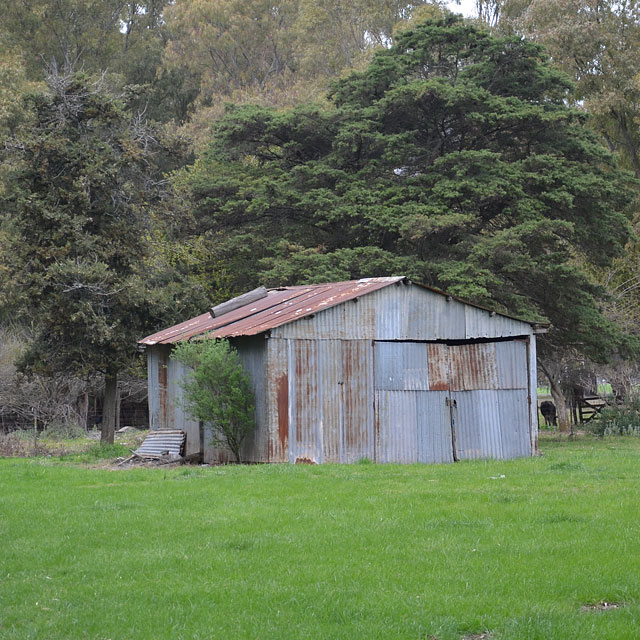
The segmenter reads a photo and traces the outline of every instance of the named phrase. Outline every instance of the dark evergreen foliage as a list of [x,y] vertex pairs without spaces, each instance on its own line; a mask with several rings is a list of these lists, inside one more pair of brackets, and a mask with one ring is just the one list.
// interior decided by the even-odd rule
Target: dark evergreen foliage
[[401,34],[392,48],[379,52],[367,69],[336,82],[332,91],[333,109],[308,105],[284,112],[255,107],[233,108],[217,127],[215,140],[206,154],[178,179],[191,191],[200,233],[206,234],[213,253],[226,259],[238,290],[260,283],[285,284],[401,273],[471,300],[533,320],[549,320],[553,325],[550,342],[574,345],[598,358],[619,347],[621,336],[597,309],[602,290],[588,277],[589,269],[602,267],[622,253],[630,232],[627,216],[634,199],[632,176],[618,170],[613,158],[584,125],[583,114],[566,106],[569,79],[551,66],[540,47],[519,38],[497,38],[451,14]]

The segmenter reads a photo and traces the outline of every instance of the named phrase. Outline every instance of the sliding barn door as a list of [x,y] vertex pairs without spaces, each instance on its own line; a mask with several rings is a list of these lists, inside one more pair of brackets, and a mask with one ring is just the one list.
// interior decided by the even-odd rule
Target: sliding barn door
[[453,426],[455,437],[456,459],[493,458],[499,459],[531,455],[531,446],[528,401],[527,343],[519,339],[511,341],[478,343],[450,346],[450,383]]
[[408,342],[374,342],[376,441],[376,460],[383,462],[441,462],[477,458],[509,458],[531,454],[529,427],[527,346],[525,341],[513,340],[501,342],[468,343],[460,345]]
[[453,460],[451,421],[451,415],[447,401],[449,393],[447,389],[439,389],[437,383],[432,389],[429,372],[429,345],[425,343],[393,342],[374,342],[376,429],[376,460],[380,462],[449,462]]

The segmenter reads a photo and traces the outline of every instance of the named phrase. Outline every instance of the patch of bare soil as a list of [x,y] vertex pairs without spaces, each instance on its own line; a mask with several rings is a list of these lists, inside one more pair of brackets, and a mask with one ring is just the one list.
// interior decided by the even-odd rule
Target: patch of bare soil
[[607,611],[613,609],[618,609],[624,606],[624,603],[618,602],[611,602],[602,600],[598,603],[594,604],[593,603],[584,605],[580,607],[580,611],[585,612],[592,612]]
[[185,464],[185,459],[181,457],[170,456],[157,458],[145,458],[134,456],[123,459],[118,459],[115,464],[111,463],[111,468],[116,469],[141,468],[152,468],[161,466],[171,468]]

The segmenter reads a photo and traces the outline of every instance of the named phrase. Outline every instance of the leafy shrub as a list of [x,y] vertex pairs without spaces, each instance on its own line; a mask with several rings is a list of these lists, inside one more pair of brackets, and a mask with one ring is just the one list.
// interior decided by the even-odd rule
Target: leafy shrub
[[612,435],[640,436],[640,394],[635,393],[619,404],[608,406],[602,409],[598,417],[589,424],[589,429],[595,434],[601,437]]
[[248,376],[244,370],[239,355],[227,340],[209,340],[194,342],[183,342],[178,344],[171,356],[192,369],[181,383],[185,408],[192,418],[209,424],[213,431],[212,444],[227,446],[235,456],[237,462],[241,462],[240,453],[243,442],[255,427],[254,414],[254,400]]

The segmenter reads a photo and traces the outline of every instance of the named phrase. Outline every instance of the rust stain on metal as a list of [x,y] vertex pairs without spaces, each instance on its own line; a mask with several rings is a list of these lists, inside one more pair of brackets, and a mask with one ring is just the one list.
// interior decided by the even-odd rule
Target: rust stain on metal
[[354,345],[352,341],[345,341],[342,345],[342,373],[343,383],[342,388],[344,408],[344,415],[347,446],[351,448],[357,441],[357,435],[354,431],[354,415],[355,411],[353,395],[354,387],[357,389],[357,384],[353,385],[353,347]]
[[286,373],[278,377],[276,383],[276,396],[278,416],[278,436],[283,453],[286,449],[287,442],[289,435],[289,429],[288,414],[289,408],[288,385],[288,377]]
[[495,347],[488,343],[476,343],[463,345],[451,346],[449,352],[451,368],[451,390],[466,390],[493,389],[497,388],[497,373]]
[[433,391],[447,391],[450,387],[450,366],[449,361],[448,346],[444,344],[430,343],[427,346],[428,378],[429,384],[429,389]]
[[367,353],[372,349],[368,341],[342,341],[342,365],[344,413],[346,443],[348,448],[359,448],[363,445],[368,445],[370,439],[365,425],[368,415],[367,404],[370,400],[369,395],[370,391],[365,382],[367,378]]
[[368,278],[360,280],[273,289],[269,290],[266,297],[214,318],[208,312],[196,317],[153,334],[139,341],[142,345],[171,344],[197,336],[224,337],[233,337],[258,334],[326,309],[403,280],[403,276],[388,278]]
[[309,375],[310,355],[310,342],[301,340],[294,343],[295,389],[295,433],[296,443],[301,445],[305,440],[305,435],[304,428],[307,422],[307,417],[310,412],[309,404],[316,391],[312,383],[313,377]]

